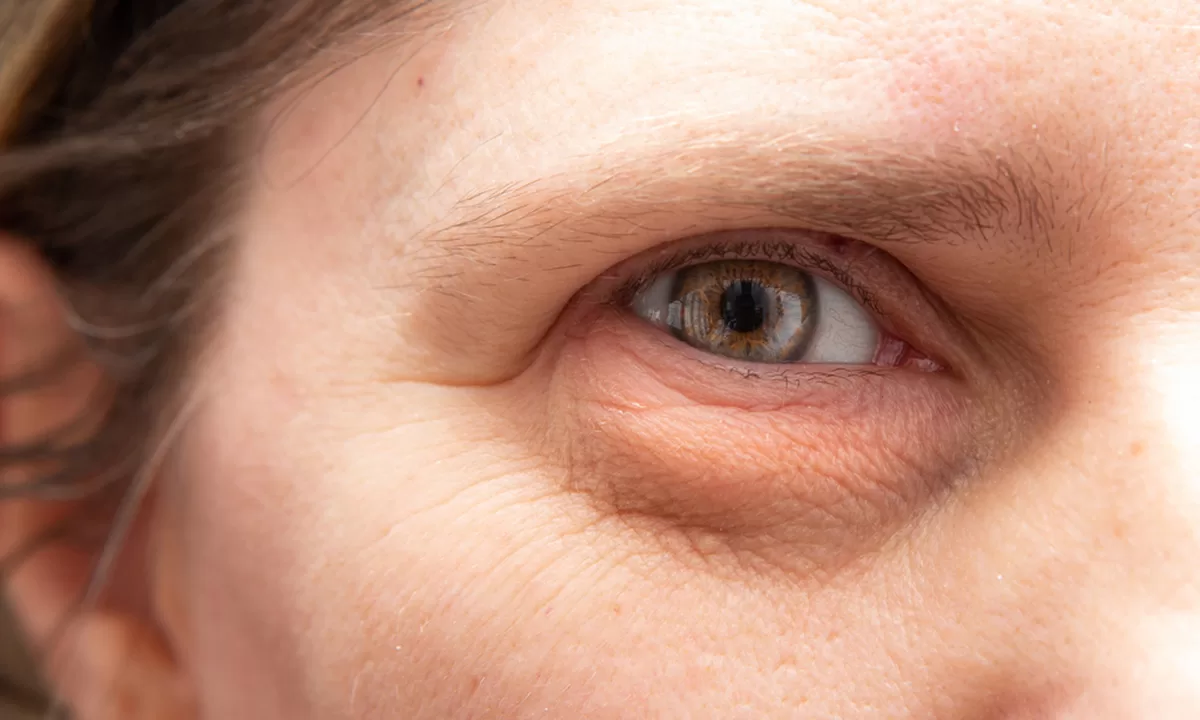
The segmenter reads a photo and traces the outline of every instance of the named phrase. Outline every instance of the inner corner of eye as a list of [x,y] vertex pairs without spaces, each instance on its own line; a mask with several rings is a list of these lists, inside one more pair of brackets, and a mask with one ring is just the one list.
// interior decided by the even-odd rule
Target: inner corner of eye
[[672,304],[672,292],[676,272],[665,272],[655,278],[634,296],[632,304],[632,311],[638,316],[655,325],[663,326],[667,325],[669,308]]

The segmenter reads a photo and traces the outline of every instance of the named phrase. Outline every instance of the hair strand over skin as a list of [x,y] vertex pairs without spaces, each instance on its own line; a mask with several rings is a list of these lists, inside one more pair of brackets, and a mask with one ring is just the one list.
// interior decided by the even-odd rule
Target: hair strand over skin
[[[267,101],[304,82],[305,69],[335,43],[348,39],[364,51],[410,38],[443,24],[462,4],[424,0],[291,0],[39,0],[41,37],[31,44],[6,42],[31,24],[28,0],[0,1],[0,68],[20,68],[20,78],[6,81],[14,98],[9,116],[0,116],[0,233],[29,245],[54,272],[72,341],[13,377],[0,377],[0,401],[52,385],[83,362],[99,364],[107,384],[79,416],[43,437],[11,447],[0,437],[0,500],[33,499],[68,503],[72,511],[64,523],[29,538],[0,562],[0,579],[49,543],[89,541],[96,564],[76,611],[102,601],[101,592],[131,524],[144,507],[153,481],[198,397],[185,381],[213,322],[218,318],[226,252],[234,235],[224,220],[235,213],[256,115]],[[399,28],[394,34],[357,33],[367,23]],[[64,618],[40,654],[45,658],[70,618]],[[36,467],[38,476],[12,482]]]

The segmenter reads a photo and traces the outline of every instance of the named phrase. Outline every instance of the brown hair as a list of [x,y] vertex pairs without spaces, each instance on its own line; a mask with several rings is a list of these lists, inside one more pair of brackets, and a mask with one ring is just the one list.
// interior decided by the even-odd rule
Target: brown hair
[[[219,307],[223,250],[230,245],[224,219],[236,210],[237,189],[247,170],[253,116],[284,89],[294,87],[315,55],[369,21],[387,25],[419,16],[425,29],[445,4],[423,0],[93,0],[0,0],[0,147],[0,231],[31,245],[53,271],[78,342],[13,377],[0,377],[0,400],[49,382],[86,356],[100,363],[109,377],[108,395],[90,402],[88,415],[33,443],[0,447],[0,477],[13,468],[39,468],[38,477],[20,485],[0,482],[0,501],[17,497],[73,501],[80,527],[106,528],[179,393],[182,379]],[[396,42],[413,33],[376,36],[375,42]],[[20,551],[0,566],[0,574],[28,553]],[[80,443],[78,427],[99,428]]]

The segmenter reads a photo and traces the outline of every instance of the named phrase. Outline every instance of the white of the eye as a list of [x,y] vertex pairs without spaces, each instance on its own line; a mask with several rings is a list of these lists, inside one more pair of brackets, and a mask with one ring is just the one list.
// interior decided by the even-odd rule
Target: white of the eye
[[817,297],[817,325],[803,357],[798,362],[818,364],[869,364],[874,360],[879,344],[879,329],[869,313],[845,291],[818,276],[813,276],[814,286]]
[[633,311],[640,317],[655,325],[665,327],[670,327],[668,315],[670,301],[670,297],[676,274],[672,272],[662,274],[647,287],[638,293],[633,302]]

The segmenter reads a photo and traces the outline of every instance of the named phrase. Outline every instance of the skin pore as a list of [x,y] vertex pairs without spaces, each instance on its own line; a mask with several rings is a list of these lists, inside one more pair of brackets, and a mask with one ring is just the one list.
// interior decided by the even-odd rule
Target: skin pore
[[[332,73],[318,60],[315,82],[266,110],[215,336],[195,365],[177,441],[163,468],[142,548],[154,629],[170,652],[132,653],[149,678],[186,687],[154,707],[163,716],[239,719],[528,718],[1184,718],[1200,704],[1200,287],[1200,77],[1196,73],[1200,7],[1194,3],[828,2],[700,0],[479,3],[425,39],[377,48]],[[796,264],[842,287],[926,365],[750,364],[702,352],[632,313],[630,288],[701,255]],[[90,648],[130,645],[121,628],[79,642],[88,687],[109,686],[119,654]],[[84,719],[106,717],[94,692],[74,691]]]

